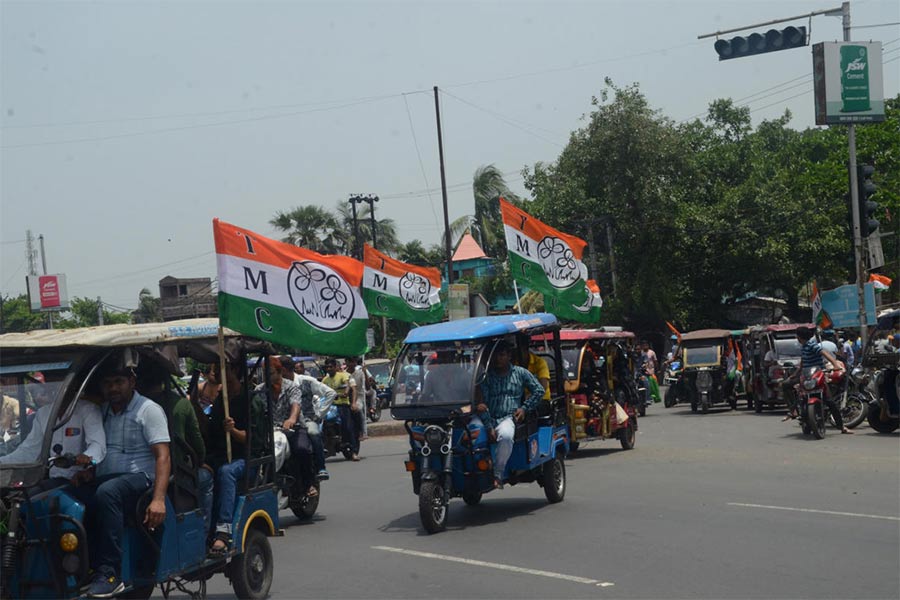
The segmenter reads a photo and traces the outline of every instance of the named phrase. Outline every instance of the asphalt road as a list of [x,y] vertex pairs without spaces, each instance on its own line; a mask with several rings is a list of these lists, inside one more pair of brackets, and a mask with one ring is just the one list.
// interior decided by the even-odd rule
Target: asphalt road
[[[616,440],[586,444],[567,462],[568,486],[565,502],[549,506],[538,484],[520,485],[487,495],[479,506],[467,507],[460,499],[452,500],[448,531],[428,536],[421,527],[409,477],[402,467],[408,443],[404,437],[373,438],[363,443],[361,463],[329,460],[331,479],[323,487],[318,517],[311,523],[299,524],[289,512],[281,513],[285,537],[272,539],[275,562],[273,598],[900,598],[900,433],[881,436],[862,424],[851,437],[830,429],[822,442],[803,437],[796,423],[781,423],[782,414],[724,410],[698,416],[683,408],[654,405],[641,421],[635,450],[623,451]],[[227,581],[219,575],[209,583],[211,597],[232,597]]]

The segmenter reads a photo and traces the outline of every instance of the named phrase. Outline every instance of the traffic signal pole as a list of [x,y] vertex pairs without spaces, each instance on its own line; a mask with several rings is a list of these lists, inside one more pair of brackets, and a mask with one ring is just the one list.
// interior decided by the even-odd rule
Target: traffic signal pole
[[[853,225],[853,239],[857,290],[859,309],[858,313],[860,333],[861,347],[866,348],[868,337],[868,331],[865,304],[865,287],[866,281],[864,277],[866,270],[864,264],[863,240],[861,229],[861,217],[859,203],[858,173],[857,168],[855,124],[848,124],[848,167],[850,180],[851,210]],[[842,14],[843,38],[845,42],[851,41],[850,9],[850,2],[843,2],[841,10]]]

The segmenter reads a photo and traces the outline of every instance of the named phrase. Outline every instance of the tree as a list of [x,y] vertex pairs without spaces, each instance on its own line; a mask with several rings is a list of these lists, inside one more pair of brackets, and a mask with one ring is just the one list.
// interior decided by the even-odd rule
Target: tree
[[[98,309],[100,308],[100,304],[97,299],[90,298],[74,297],[70,303],[70,310],[68,314],[65,318],[60,319],[57,325],[59,329],[67,329],[81,327],[87,327],[99,325]],[[130,323],[131,313],[109,311],[104,308],[102,312],[105,325]]]
[[159,298],[153,296],[149,289],[143,288],[139,294],[139,305],[137,309],[132,312],[132,322],[139,323],[162,322],[161,303]]
[[452,237],[458,239],[465,231],[470,231],[484,251],[486,255],[503,260],[507,257],[504,232],[498,199],[501,197],[517,205],[522,201],[507,186],[502,173],[493,164],[480,167],[476,170],[473,180],[474,214],[461,217],[455,220],[450,227]]
[[445,250],[439,244],[434,244],[430,248],[426,249],[420,240],[413,240],[405,244],[400,244],[397,249],[396,254],[398,260],[414,265],[436,267],[441,268],[445,261]]
[[338,221],[332,213],[322,207],[314,205],[310,205],[295,208],[287,212],[278,211],[274,218],[270,220],[270,224],[278,230],[286,234],[280,241],[326,254],[345,254],[348,248],[346,231],[342,230]]
[[43,313],[31,313],[27,295],[22,294],[16,297],[0,296],[0,333],[24,332],[47,327],[47,316]]
[[[377,249],[383,252],[391,254],[397,250],[400,244],[397,238],[396,227],[393,219],[376,219],[375,226],[377,237]],[[343,245],[347,254],[351,253],[354,246],[354,233],[352,209],[349,202],[339,201],[336,206],[337,218],[342,228],[341,232]],[[360,249],[363,243],[373,244],[371,220],[372,208],[368,203],[357,204],[357,223],[360,239]]]

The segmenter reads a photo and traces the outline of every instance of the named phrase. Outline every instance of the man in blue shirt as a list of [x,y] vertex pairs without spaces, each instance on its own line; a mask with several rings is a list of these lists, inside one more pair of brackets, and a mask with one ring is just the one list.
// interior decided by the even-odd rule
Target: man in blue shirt
[[127,354],[111,357],[100,369],[100,387],[104,402],[102,409],[107,446],[106,458],[96,467],[96,479],[75,489],[74,495],[86,504],[86,513],[91,515],[92,563],[94,574],[87,595],[96,598],[110,598],[124,590],[124,584],[119,577],[126,515],[134,514],[138,500],[149,489],[153,489],[152,499],[144,514],[143,525],[152,531],[164,522],[166,514],[165,498],[170,472],[169,435],[166,417],[161,407],[135,391],[136,378],[133,368],[137,362]]
[[490,429],[490,436],[497,441],[497,450],[494,459],[494,484],[496,488],[501,488],[507,462],[512,452],[515,432],[515,423],[522,421],[527,411],[533,411],[539,404],[544,394],[544,388],[535,376],[526,369],[512,364],[512,351],[510,345],[504,341],[496,343],[490,367],[478,390],[481,397],[475,409],[482,422]]
[[[801,344],[801,363],[798,372],[802,373],[803,369],[814,367],[823,368],[826,360],[832,365],[835,370],[840,371],[844,369],[843,364],[836,359],[833,354],[826,350],[815,338],[815,329],[802,327],[797,329],[796,337]],[[826,384],[823,395],[823,400],[829,409],[837,427],[841,429],[842,434],[852,434],[853,432],[844,426],[840,409],[832,397],[828,386]]]

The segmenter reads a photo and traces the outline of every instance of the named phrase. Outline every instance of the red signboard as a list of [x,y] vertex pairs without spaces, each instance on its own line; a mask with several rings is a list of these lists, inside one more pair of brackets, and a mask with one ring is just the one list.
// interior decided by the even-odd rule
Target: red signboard
[[61,303],[60,287],[57,275],[45,275],[39,277],[40,303],[41,309],[59,307]]

